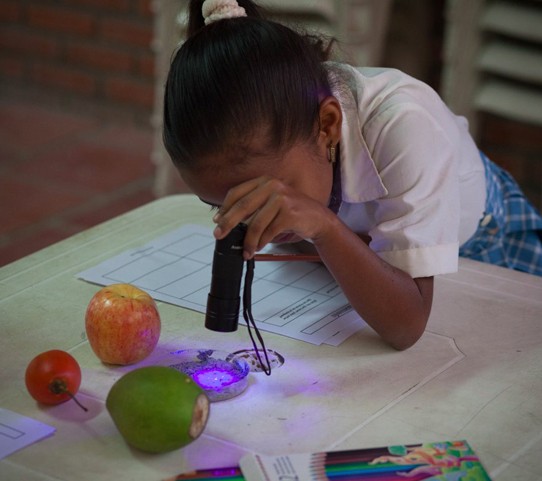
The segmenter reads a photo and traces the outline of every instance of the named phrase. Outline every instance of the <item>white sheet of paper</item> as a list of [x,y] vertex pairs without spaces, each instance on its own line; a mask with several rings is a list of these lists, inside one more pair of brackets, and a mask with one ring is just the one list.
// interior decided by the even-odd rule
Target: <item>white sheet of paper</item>
[[268,456],[248,453],[242,457],[239,464],[244,478],[248,481],[275,481],[298,480],[308,481],[322,479],[314,469],[314,454],[298,454],[274,456]]
[[[323,265],[311,262],[263,262],[256,262],[252,293],[252,312],[258,328],[315,344],[327,343],[337,345],[366,325],[349,304],[341,289]],[[78,274],[79,278],[101,285],[116,283],[130,283],[139,287],[158,300],[205,313],[211,278],[212,263],[215,241],[210,228],[197,225],[187,225],[160,237],[139,248],[127,251],[103,262],[96,266]]]
[[56,428],[6,409],[0,407],[0,460],[14,452],[53,434],[56,430]]

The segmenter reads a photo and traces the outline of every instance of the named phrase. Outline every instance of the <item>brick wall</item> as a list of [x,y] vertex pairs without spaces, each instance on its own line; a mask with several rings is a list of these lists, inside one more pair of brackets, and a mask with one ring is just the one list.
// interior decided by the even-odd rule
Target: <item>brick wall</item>
[[[26,97],[33,94],[59,103],[99,110],[118,117],[134,119],[147,125],[153,109],[154,61],[151,46],[153,27],[152,0],[0,0],[0,89],[15,88]],[[384,64],[400,68],[426,81],[438,89],[441,58],[444,0],[395,0]],[[488,115],[482,115],[480,123],[480,146],[491,158],[511,172],[517,179],[529,198],[538,208],[542,207],[542,128]]]
[[148,122],[154,102],[154,61],[151,46],[153,35],[153,18],[150,0],[0,0],[0,78],[4,88],[17,86],[23,92],[41,93],[59,101],[86,104],[95,108],[103,107],[113,112],[120,112]]

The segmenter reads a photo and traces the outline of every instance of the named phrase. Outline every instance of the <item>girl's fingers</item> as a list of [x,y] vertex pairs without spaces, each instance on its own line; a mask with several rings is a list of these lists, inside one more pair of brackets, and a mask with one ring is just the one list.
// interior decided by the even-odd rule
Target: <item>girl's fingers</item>
[[232,208],[237,205],[239,201],[259,187],[263,183],[265,178],[256,178],[242,183],[230,189],[218,211],[218,216],[221,217],[228,213]]
[[273,191],[273,182],[269,183],[267,178],[259,178],[244,183],[230,190],[218,212],[213,219],[217,224],[214,234],[216,238],[221,238],[228,234],[239,222],[246,222],[266,204],[269,197]]
[[313,201],[298,196],[293,193],[294,197],[275,194],[270,197],[267,202],[254,216],[251,220],[244,243],[245,257],[252,257],[256,251],[260,250],[267,244],[280,235],[293,234],[298,238],[307,239],[314,235],[313,228],[318,228],[319,222],[322,218],[320,206]]
[[322,206],[313,200],[301,195],[277,179],[261,177],[241,184],[230,191],[214,220],[217,224],[213,235],[218,239],[224,238],[239,222],[245,222],[249,225],[244,243],[244,258],[249,258],[280,234],[291,233],[301,238],[312,238],[320,228],[325,216],[322,216]]
[[248,231],[245,237],[244,248],[246,257],[251,257],[258,250],[264,247],[275,236],[269,236],[269,232],[273,231],[277,231],[277,235],[283,229],[282,224],[279,220],[281,213],[281,207],[279,203],[271,201],[267,203],[251,218]]

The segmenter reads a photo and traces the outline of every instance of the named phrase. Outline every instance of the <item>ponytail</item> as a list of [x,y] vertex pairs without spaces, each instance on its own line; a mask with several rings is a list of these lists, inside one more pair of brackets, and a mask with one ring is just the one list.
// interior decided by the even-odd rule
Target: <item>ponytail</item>
[[[194,0],[189,2],[188,10],[189,20],[187,30],[187,37],[194,35],[197,31],[205,26],[204,18],[202,12],[205,0]],[[237,2],[240,7],[244,8],[246,15],[255,18],[264,18],[265,12],[263,8],[250,1],[237,0]]]

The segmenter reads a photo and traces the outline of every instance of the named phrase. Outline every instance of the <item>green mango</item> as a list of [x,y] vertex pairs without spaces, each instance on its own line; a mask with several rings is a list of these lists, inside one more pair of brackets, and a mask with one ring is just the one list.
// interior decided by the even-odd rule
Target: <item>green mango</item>
[[209,414],[210,402],[203,390],[186,375],[172,368],[163,366],[151,366],[136,369],[122,376],[112,387],[106,399],[106,407],[116,426],[128,444],[143,451],[154,453],[166,452],[183,447],[195,440],[204,430]]

